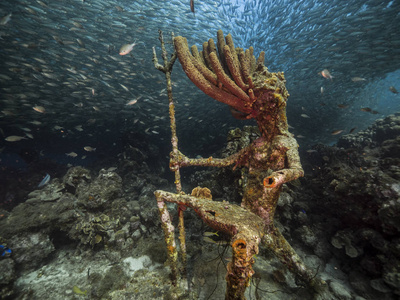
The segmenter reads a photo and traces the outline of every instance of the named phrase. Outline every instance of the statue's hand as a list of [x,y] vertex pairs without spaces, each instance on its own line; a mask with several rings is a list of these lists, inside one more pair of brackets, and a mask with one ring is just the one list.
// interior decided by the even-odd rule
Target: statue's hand
[[268,188],[274,188],[279,186],[285,183],[296,179],[304,176],[304,172],[302,168],[288,168],[273,172],[270,176],[266,177],[263,182],[264,186]]
[[283,174],[278,172],[273,172],[271,175],[265,178],[264,179],[263,183],[265,187],[270,188],[274,188],[278,186],[283,184],[285,182]]
[[189,162],[189,158],[187,157],[178,150],[177,152],[172,151],[170,154],[170,162],[169,166],[171,170],[171,171],[175,171],[180,167],[184,166]]

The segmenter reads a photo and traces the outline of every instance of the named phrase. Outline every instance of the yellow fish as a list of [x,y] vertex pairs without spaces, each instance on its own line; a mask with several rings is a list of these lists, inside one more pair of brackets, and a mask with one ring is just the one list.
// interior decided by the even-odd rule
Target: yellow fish
[[218,236],[218,233],[216,232],[204,232],[204,234],[202,234],[206,237],[209,237],[214,235],[217,236]]
[[73,290],[74,293],[78,295],[82,295],[86,296],[87,294],[87,290],[83,291],[78,287],[75,285],[74,285],[72,290]]

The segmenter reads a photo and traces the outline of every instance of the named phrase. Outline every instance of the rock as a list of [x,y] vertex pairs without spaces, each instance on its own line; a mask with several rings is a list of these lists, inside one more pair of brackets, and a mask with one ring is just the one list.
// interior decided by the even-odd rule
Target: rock
[[387,293],[391,292],[391,289],[387,286],[383,280],[384,279],[375,279],[370,281],[371,287],[378,291],[383,293]]
[[390,251],[398,257],[400,257],[400,238],[396,238],[392,240],[389,246]]
[[79,167],[74,167],[69,169],[66,174],[63,178],[63,182],[70,193],[74,194],[76,190],[76,189],[80,188],[83,189],[87,186],[91,179],[90,171],[82,167],[77,166]]
[[374,248],[383,252],[387,252],[389,243],[383,238],[382,234],[375,230],[368,228],[364,228],[357,232],[356,236],[357,235],[359,239],[365,241],[369,241]]
[[154,197],[154,191],[157,190],[156,186],[155,186],[151,184],[146,184],[142,189],[140,195],[140,197]]
[[[0,268],[1,272],[0,273],[0,287],[10,284],[16,277],[15,270],[15,264],[12,258],[6,258],[0,260]],[[0,298],[3,299],[1,296],[2,296],[0,293]]]
[[344,246],[346,255],[352,258],[358,257],[359,256],[363,253],[361,249],[356,248],[352,243],[355,239],[353,236],[353,233],[349,230],[344,230],[336,233],[334,237],[332,237],[331,242],[331,243],[335,248],[342,249]]
[[382,274],[382,263],[379,259],[379,258],[374,255],[364,255],[359,263],[359,264],[367,273],[369,275],[372,277],[380,277]]
[[128,204],[130,208],[133,212],[137,214],[140,213],[141,209],[141,207],[139,201],[132,201],[128,202]]
[[379,217],[379,218],[382,222],[384,225],[384,231],[389,234],[393,234],[398,233],[400,232],[400,202],[398,201],[388,201],[390,202],[384,204],[382,208],[378,211]]
[[290,194],[285,192],[282,192],[280,195],[278,202],[278,206],[281,206],[290,205],[294,200]]
[[103,210],[110,207],[113,201],[121,194],[122,190],[122,180],[120,176],[116,173],[107,171],[103,169],[99,172],[98,177],[90,183],[85,185],[81,185],[77,188],[76,192],[78,195],[78,202],[86,208],[91,210],[96,209],[101,209]]
[[332,293],[338,298],[336,299],[345,300],[351,300],[352,298],[351,294],[345,287],[345,286],[340,283],[336,281],[333,281],[329,283],[330,291],[331,289]]
[[132,234],[131,236],[133,240],[138,240],[141,236],[141,232],[138,228],[138,230],[135,230]]
[[359,295],[367,299],[382,299],[382,293],[379,292],[371,288],[370,283],[370,278],[369,278],[362,273],[361,273],[357,271],[351,271],[349,275],[349,280],[350,284],[354,289],[357,293]]
[[52,253],[54,250],[54,246],[50,240],[48,235],[38,232],[40,233],[30,233],[15,237],[10,239],[9,244],[13,252],[13,256],[12,257],[18,265],[18,267],[24,270],[29,270],[37,267],[44,263],[51,252]]
[[306,255],[304,259],[304,263],[313,270],[317,270],[325,268],[324,263],[318,256],[314,255]]
[[108,298],[107,295],[111,292],[120,288],[128,279],[128,277],[125,272],[122,266],[115,265],[106,271],[104,276],[101,280],[93,281],[93,287],[91,293],[91,297],[96,298]]
[[47,185],[42,189],[35,190],[32,192],[28,194],[28,200],[25,201],[28,203],[40,202],[49,201],[54,201],[59,199],[63,195],[63,191],[65,188],[64,184],[60,182],[59,181],[58,179],[54,179],[51,183]]
[[389,271],[385,271],[383,275],[383,281],[388,285],[398,290],[399,292],[400,282],[400,273],[394,267],[393,269]]
[[314,251],[316,255],[325,261],[328,261],[329,259],[332,255],[328,244],[327,241],[323,240],[318,240],[318,241],[314,247]]
[[0,258],[0,299],[14,299],[10,297],[14,294],[14,280],[16,279],[15,264],[12,258]]
[[68,229],[73,221],[76,220],[77,216],[73,208],[76,199],[71,193],[64,193],[56,202],[50,201],[23,203],[20,204],[14,208],[7,219],[0,223],[0,231],[3,237],[11,238],[11,237],[40,229],[44,232],[50,232],[56,229]]
[[317,242],[317,238],[313,232],[309,227],[304,225],[297,229],[295,232],[296,235],[300,236],[300,239],[308,246],[313,247],[315,246]]

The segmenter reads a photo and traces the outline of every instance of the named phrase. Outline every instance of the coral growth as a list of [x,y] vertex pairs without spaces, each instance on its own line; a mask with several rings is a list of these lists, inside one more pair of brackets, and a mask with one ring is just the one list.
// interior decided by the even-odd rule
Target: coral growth
[[[97,175],[83,167],[74,167],[69,169],[62,179],[54,178],[44,187],[31,192],[25,202],[20,204],[0,220],[0,244],[9,247],[12,251],[11,257],[3,257],[0,261],[3,274],[0,278],[0,299],[9,296],[21,298],[24,293],[29,294],[34,292],[29,281],[14,283],[24,276],[31,276],[29,272],[40,275],[39,269],[51,269],[50,265],[56,263],[63,266],[55,267],[57,274],[65,272],[65,268],[72,268],[66,261],[69,251],[73,251],[72,260],[78,260],[83,265],[90,264],[89,260],[97,255],[102,256],[107,253],[107,260],[119,261],[122,256],[130,255],[144,235],[149,232],[146,226],[151,226],[156,229],[154,216],[157,212],[148,200],[148,190],[153,189],[155,184],[163,182],[159,177],[149,174],[147,165],[139,159],[136,163],[139,178],[129,177],[123,188],[122,179],[113,169],[101,169]],[[104,275],[100,274],[91,284],[92,288],[88,295],[99,298],[109,292],[112,284],[116,279],[105,278],[101,288],[94,287]],[[35,293],[58,284],[50,280],[46,286],[35,285]],[[121,163],[123,166],[134,163],[132,158],[127,154]],[[92,276],[83,272],[84,281]],[[50,259],[61,256],[59,263]],[[123,193],[132,190],[135,186],[135,192]],[[72,280],[76,280],[75,276],[70,276]],[[58,293],[63,287],[57,287]],[[46,274],[50,279],[52,274]],[[103,268],[108,267],[106,262]],[[28,298],[37,298],[35,295]],[[126,201],[132,197],[132,201]]]
[[315,147],[316,151],[309,154],[305,164],[313,169],[301,188],[300,193],[307,194],[308,216],[312,218],[315,226],[324,228],[324,232],[319,234],[324,239],[319,239],[318,244],[313,246],[315,252],[322,256],[320,243],[326,238],[331,245],[330,253],[323,255],[326,260],[332,255],[340,261],[343,270],[347,272],[350,278],[350,284],[359,295],[369,299],[396,299],[400,293],[400,281],[398,275],[400,269],[399,250],[400,222],[399,216],[400,208],[400,141],[399,137],[400,121],[400,113],[378,120],[368,128],[355,134],[351,134],[341,137],[337,145],[331,147],[319,145]]

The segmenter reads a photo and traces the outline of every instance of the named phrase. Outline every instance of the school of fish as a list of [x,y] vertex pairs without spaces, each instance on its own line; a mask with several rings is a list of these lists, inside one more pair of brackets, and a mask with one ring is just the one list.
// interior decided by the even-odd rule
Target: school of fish
[[[304,143],[312,144],[331,141],[368,120],[379,117],[386,112],[376,108],[378,97],[372,98],[366,89],[400,67],[400,1],[359,0],[335,1],[310,0],[306,1],[272,0],[237,1],[219,0],[190,1],[186,0],[154,1],[101,0],[97,1],[67,0],[62,1],[36,0],[3,0],[0,4],[0,147],[26,143],[53,143],[64,142],[63,155],[72,158],[85,155],[94,155],[129,131],[158,140],[165,145],[169,139],[168,103],[164,75],[153,67],[151,48],[155,46],[160,56],[158,29],[162,30],[170,53],[172,49],[170,34],[186,36],[190,45],[195,44],[199,47],[210,38],[216,39],[216,31],[221,28],[225,34],[232,33],[236,47],[254,47],[256,56],[261,50],[266,51],[266,64],[271,71],[284,71],[289,92],[288,117],[292,132]],[[206,145],[209,151],[218,150],[224,143],[229,129],[246,124],[256,124],[252,121],[239,121],[232,118],[228,108],[204,95],[187,79],[177,61],[173,74],[173,92],[176,102],[178,135],[182,144],[199,152]],[[380,93],[398,100],[387,111],[399,108],[399,80],[379,88]],[[103,137],[109,132],[110,141]]]

